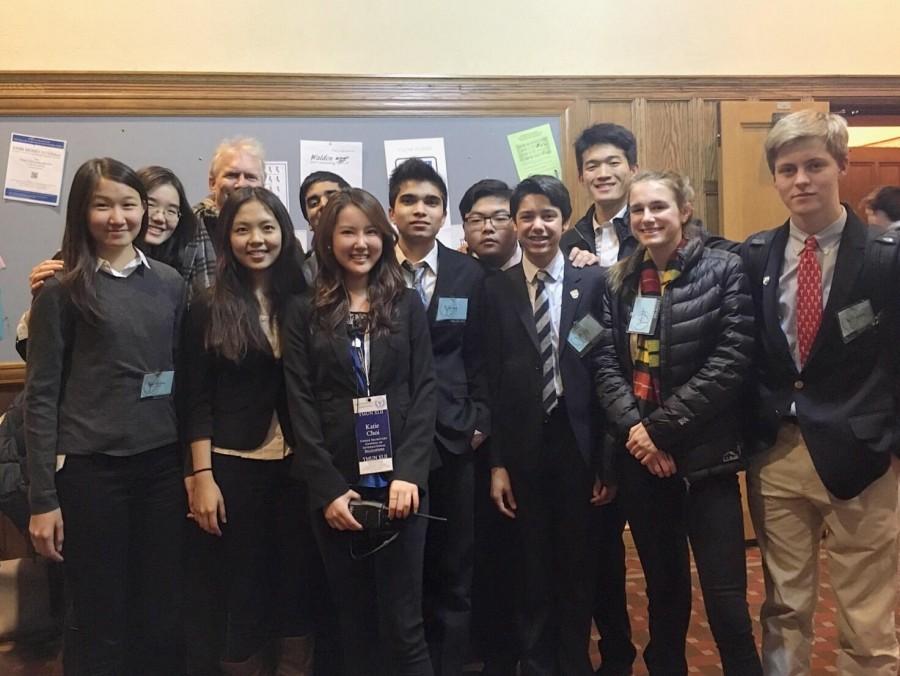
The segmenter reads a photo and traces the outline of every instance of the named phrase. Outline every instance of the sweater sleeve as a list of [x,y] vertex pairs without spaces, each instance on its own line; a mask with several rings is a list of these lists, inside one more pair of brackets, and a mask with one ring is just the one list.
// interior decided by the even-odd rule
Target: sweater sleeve
[[204,347],[205,335],[209,319],[208,302],[200,301],[192,304],[185,316],[180,370],[182,374],[181,378],[184,389],[181,416],[183,432],[182,436],[187,444],[197,440],[212,437],[213,427],[213,408],[212,404],[215,386],[214,356]]
[[64,363],[67,347],[66,322],[71,309],[67,307],[64,291],[56,280],[49,280],[33,302],[30,320],[29,355],[26,374],[25,417],[25,433],[30,485],[29,496],[31,511],[35,515],[53,511],[59,507],[55,483],[56,454],[66,452],[58,447],[58,430],[59,404],[62,396]]
[[742,384],[749,369],[753,353],[754,337],[753,313],[747,280],[742,270],[740,257],[730,255],[724,269],[724,292],[721,303],[717,342],[705,363],[687,382],[675,389],[657,409],[650,414],[645,424],[649,435],[658,448],[665,450],[694,434],[697,429],[728,407],[734,405],[741,392]]
[[409,388],[410,397],[408,413],[403,435],[394,451],[394,467],[393,478],[415,484],[421,489],[426,489],[432,454],[434,450],[434,433],[436,421],[437,399],[431,340],[425,311],[412,292],[406,292],[404,299],[407,313],[410,345]]

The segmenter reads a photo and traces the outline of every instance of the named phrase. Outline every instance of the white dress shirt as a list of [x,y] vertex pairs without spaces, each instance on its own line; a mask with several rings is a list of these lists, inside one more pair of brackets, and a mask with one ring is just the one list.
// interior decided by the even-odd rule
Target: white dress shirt
[[[426,298],[426,307],[430,306],[436,283],[438,271],[438,247],[436,241],[429,252],[422,260],[417,263],[409,262],[415,271],[424,266],[426,268],[423,279],[423,285]],[[403,268],[404,278],[409,288],[414,288],[414,273],[409,272],[405,267]],[[395,249],[397,259],[401,266],[408,260],[402,249],[398,244]]]
[[560,322],[565,258],[562,251],[558,251],[549,265],[545,268],[538,268],[527,257],[523,256],[522,264],[532,308],[534,307],[536,291],[536,274],[543,269],[549,278],[545,280],[545,288],[548,294],[551,325],[551,340],[553,349],[554,365],[554,375],[557,397],[563,396],[563,386],[559,364],[559,348]]
[[139,267],[143,265],[150,269],[150,264],[144,253],[139,249],[134,246],[135,257],[120,270],[115,270],[110,263],[110,262],[100,257],[97,258],[95,270],[104,272],[113,277],[120,278],[127,278]]
[[601,223],[597,221],[597,212],[595,208],[594,213],[593,222],[595,241],[595,252],[599,259],[599,265],[602,267],[609,267],[617,262],[620,244],[616,230],[613,221],[619,218],[624,218],[627,208],[627,204],[616,214],[612,220]]

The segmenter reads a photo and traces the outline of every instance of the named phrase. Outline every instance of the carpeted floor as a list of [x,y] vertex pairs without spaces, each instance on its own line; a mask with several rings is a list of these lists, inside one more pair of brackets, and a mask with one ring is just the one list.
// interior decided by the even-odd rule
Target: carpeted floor
[[[60,676],[62,671],[56,658],[58,643],[52,642],[39,643],[0,643],[0,676]],[[838,673],[834,666],[836,643],[835,601],[830,586],[823,555],[820,595],[816,616],[816,635],[812,668],[813,674]],[[688,660],[690,674],[710,675],[721,674],[719,658],[707,624],[698,585],[695,576],[694,585],[695,591],[691,625],[688,641]],[[628,560],[628,596],[635,643],[641,648],[647,642],[647,609],[643,578],[636,553],[629,549]],[[763,578],[759,552],[754,546],[747,550],[748,568],[748,598],[752,617],[757,619],[763,596]],[[635,667],[635,675],[648,673],[639,657]],[[596,643],[592,641],[592,655],[597,663]],[[759,625],[754,621],[756,638],[759,643]]]

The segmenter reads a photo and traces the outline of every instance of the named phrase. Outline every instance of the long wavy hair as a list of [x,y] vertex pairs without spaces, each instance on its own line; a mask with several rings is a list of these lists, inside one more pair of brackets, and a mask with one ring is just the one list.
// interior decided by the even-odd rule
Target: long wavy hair
[[352,188],[341,191],[330,198],[321,216],[316,232],[315,250],[319,267],[313,302],[314,323],[325,332],[335,335],[342,331],[349,317],[349,299],[344,283],[344,270],[338,262],[332,250],[335,229],[338,218],[342,210],[351,206],[358,208],[378,231],[382,242],[382,254],[369,273],[369,296],[370,310],[369,327],[374,335],[383,335],[389,333],[393,322],[394,307],[406,287],[395,252],[397,237],[381,205],[373,195],[363,189]]
[[198,226],[197,221],[187,197],[182,183],[170,169],[159,166],[148,166],[137,170],[137,174],[144,185],[148,194],[158,187],[164,185],[171,185],[178,194],[179,204],[179,221],[173,233],[166,241],[159,245],[153,245],[145,241],[142,245],[142,250],[150,257],[170,265],[184,275],[183,258],[185,247],[195,238]]
[[61,286],[66,289],[72,303],[88,323],[96,324],[103,314],[96,293],[95,283],[97,262],[96,245],[88,224],[89,212],[94,194],[101,179],[123,184],[135,190],[140,197],[144,211],[139,232],[133,243],[138,245],[143,239],[148,224],[147,195],[142,182],[132,169],[120,161],[110,158],[94,158],[81,165],[74,175],[67,203],[65,227],[61,251],[65,270],[60,279]]
[[279,255],[268,270],[269,282],[266,294],[270,304],[269,321],[274,333],[279,334],[285,307],[291,296],[302,292],[306,287],[302,272],[302,252],[295,238],[291,219],[286,209],[276,195],[262,187],[246,187],[234,191],[225,202],[219,216],[218,243],[221,254],[217,260],[216,280],[210,292],[210,318],[205,337],[206,348],[232,361],[239,362],[251,348],[267,352],[271,349],[259,322],[261,307],[254,293],[250,272],[237,260],[230,242],[230,238],[235,219],[241,207],[256,200],[272,214],[280,227],[282,242]]

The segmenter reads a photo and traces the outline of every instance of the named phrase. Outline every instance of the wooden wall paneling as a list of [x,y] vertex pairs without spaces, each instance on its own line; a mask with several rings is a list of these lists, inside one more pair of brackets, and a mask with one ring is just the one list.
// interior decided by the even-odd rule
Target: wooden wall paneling
[[701,99],[692,99],[695,109],[691,114],[697,118],[697,151],[699,155],[700,172],[696,178],[698,183],[695,187],[697,199],[701,206],[701,216],[708,230],[713,233],[720,234],[718,199],[719,195],[718,176],[718,141],[719,137],[718,114],[718,102]]
[[645,100],[644,128],[639,140],[643,150],[642,168],[654,170],[674,170],[687,175],[696,186],[699,169],[699,154],[696,149],[699,142],[696,120],[692,120],[692,106],[690,100]]

